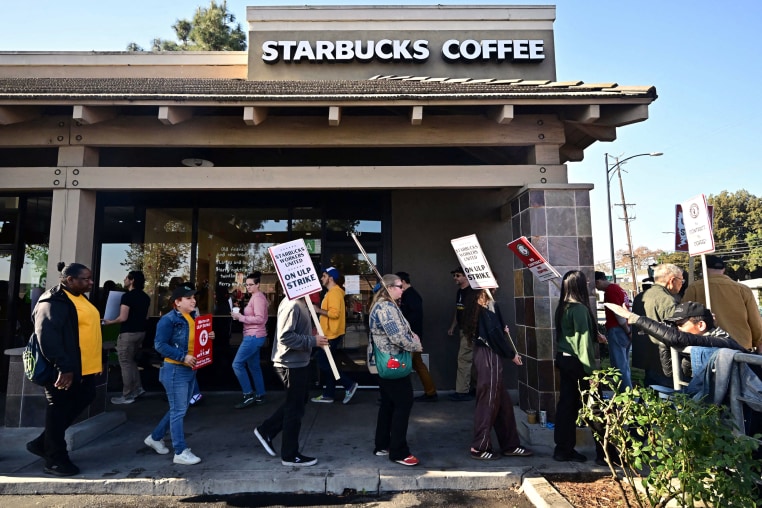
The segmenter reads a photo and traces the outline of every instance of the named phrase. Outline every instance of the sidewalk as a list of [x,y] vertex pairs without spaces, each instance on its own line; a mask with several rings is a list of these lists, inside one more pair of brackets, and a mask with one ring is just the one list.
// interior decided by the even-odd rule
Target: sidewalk
[[[341,493],[348,489],[373,493],[430,489],[470,490],[517,487],[526,479],[544,474],[605,471],[593,463],[594,454],[591,445],[577,447],[591,459],[585,464],[555,462],[552,458],[552,430],[526,425],[525,413],[515,408],[523,443],[535,450],[535,456],[527,458],[504,458],[494,461],[478,461],[470,458],[469,445],[472,434],[474,402],[450,402],[443,393],[437,403],[415,403],[407,436],[411,450],[422,462],[418,467],[406,467],[372,455],[378,392],[360,389],[349,405],[308,403],[301,431],[302,453],[319,458],[319,463],[314,467],[296,468],[281,466],[280,458],[267,455],[253,434],[253,429],[275,409],[284,396],[283,392],[269,392],[266,404],[241,410],[232,409],[240,397],[240,393],[208,392],[199,406],[190,408],[185,420],[186,442],[203,461],[191,467],[172,464],[172,454],[158,455],[142,443],[168,407],[161,392],[148,393],[133,404],[120,406],[108,405],[108,412],[93,422],[79,426],[72,458],[83,472],[75,477],[59,478],[44,474],[42,460],[26,451],[25,443],[38,435],[41,429],[31,428],[14,429],[0,427],[0,494],[115,494],[188,496],[203,494],[230,494],[244,492],[280,492]],[[94,427],[103,428],[103,424],[114,429],[101,434]],[[99,436],[84,445],[83,437]],[[279,436],[274,445],[279,450]],[[530,426],[532,443],[528,442]]]

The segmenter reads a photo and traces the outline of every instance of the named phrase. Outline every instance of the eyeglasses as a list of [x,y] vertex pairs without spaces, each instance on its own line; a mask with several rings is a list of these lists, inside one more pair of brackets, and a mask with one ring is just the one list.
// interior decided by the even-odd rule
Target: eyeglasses
[[404,287],[401,285],[393,285],[395,284],[391,285],[388,287],[393,287],[401,289]]
[[674,280],[676,280],[680,282],[681,283],[685,282],[683,278],[674,277]]

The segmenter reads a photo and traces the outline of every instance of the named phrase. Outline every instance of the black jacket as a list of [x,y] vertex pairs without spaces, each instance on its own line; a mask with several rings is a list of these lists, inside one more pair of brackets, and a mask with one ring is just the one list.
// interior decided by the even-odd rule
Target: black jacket
[[79,344],[79,328],[76,308],[64,291],[63,286],[59,285],[43,293],[33,311],[34,331],[38,338],[42,352],[58,371],[62,373],[73,373],[75,380],[80,378],[82,370],[81,355]]
[[634,325],[644,330],[644,331],[666,345],[671,347],[682,348],[689,346],[696,346],[726,348],[745,352],[749,352],[739,344],[723,330],[717,327],[710,330],[705,335],[700,335],[683,332],[667,324],[658,322],[640,315]]

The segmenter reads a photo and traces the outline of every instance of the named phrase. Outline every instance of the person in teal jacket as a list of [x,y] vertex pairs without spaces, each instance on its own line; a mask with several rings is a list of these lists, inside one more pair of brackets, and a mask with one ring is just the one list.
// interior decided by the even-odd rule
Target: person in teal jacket
[[[560,373],[560,391],[556,410],[554,435],[555,447],[553,458],[557,461],[585,462],[588,458],[575,450],[576,440],[576,423],[582,404],[580,390],[589,389],[589,382],[583,378],[592,374],[595,367],[595,352],[596,342],[605,342],[605,337],[598,334],[597,321],[589,306],[590,299],[587,280],[583,272],[574,270],[564,274],[558,305],[555,312],[556,336],[557,346],[556,365]],[[604,461],[603,450],[596,439],[596,462]]]

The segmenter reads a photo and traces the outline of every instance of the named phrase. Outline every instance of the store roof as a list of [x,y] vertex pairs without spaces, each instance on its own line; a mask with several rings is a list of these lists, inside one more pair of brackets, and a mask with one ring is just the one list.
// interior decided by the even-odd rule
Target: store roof
[[375,76],[367,80],[343,81],[252,81],[235,79],[161,78],[0,78],[0,101],[26,101],[65,102],[81,100],[115,102],[124,101],[180,101],[201,102],[280,101],[315,101],[338,100],[342,101],[395,100],[472,100],[477,101],[506,99],[547,101],[557,99],[592,101],[597,103],[603,100],[649,103],[658,97],[654,86],[621,86],[616,83],[584,83],[580,81],[566,81],[562,82],[460,78],[413,76]]

